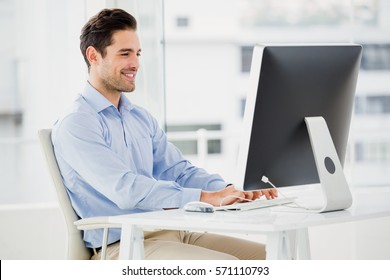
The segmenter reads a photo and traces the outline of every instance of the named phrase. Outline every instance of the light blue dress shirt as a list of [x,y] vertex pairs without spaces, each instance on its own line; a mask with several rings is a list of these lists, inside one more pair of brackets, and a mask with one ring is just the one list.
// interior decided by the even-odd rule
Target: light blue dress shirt
[[[119,110],[87,82],[84,92],[75,101],[69,113],[55,123],[52,132],[52,141],[61,173],[73,206],[79,217],[83,218],[95,216],[117,215],[181,207],[187,202],[199,200],[201,190],[212,191],[223,189],[227,184],[219,175],[208,174],[205,170],[196,167],[184,158],[179,150],[168,141],[165,134],[156,121],[146,110],[133,104],[122,94],[119,104]],[[87,246],[93,248],[100,247],[102,243],[102,230],[84,231],[84,239]],[[109,232],[109,244],[120,239],[120,230],[114,229]]]

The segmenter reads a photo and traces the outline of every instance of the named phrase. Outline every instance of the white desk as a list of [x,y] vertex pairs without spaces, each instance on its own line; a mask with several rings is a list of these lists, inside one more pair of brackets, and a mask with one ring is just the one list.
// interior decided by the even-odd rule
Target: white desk
[[386,191],[378,193],[362,190],[354,191],[354,201],[352,207],[346,210],[326,213],[297,213],[281,212],[275,207],[271,208],[239,212],[191,213],[186,212],[181,209],[108,217],[110,223],[117,223],[122,225],[120,259],[143,259],[143,229],[153,228],[158,229],[206,231],[225,233],[263,234],[267,236],[266,248],[267,252],[267,259],[311,259],[310,252],[308,228],[314,226],[349,222],[382,217],[390,215],[390,190],[386,187]]

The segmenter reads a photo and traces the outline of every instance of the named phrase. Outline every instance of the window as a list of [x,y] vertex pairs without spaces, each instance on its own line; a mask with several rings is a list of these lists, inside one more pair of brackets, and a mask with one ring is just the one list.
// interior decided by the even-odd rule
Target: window
[[390,162],[390,142],[386,141],[379,141],[377,142],[360,142],[355,144],[355,153],[356,161],[359,162]]
[[362,69],[367,70],[390,70],[390,44],[367,44],[363,45],[363,52],[361,65]]
[[365,114],[370,115],[389,114],[390,112],[390,92],[388,95],[384,94],[379,95],[363,96],[357,96],[355,102],[355,113],[358,115],[363,115]]
[[239,107],[240,105],[240,117],[242,118],[244,117],[246,102],[246,98],[241,98],[239,102],[240,102]]
[[[220,153],[207,157],[200,161],[207,170],[216,170],[223,177],[229,178],[236,167],[236,159],[241,139],[240,134],[245,107],[245,99],[248,89],[253,47],[257,43],[272,44],[333,43],[337,44],[356,43],[363,45],[362,66],[358,80],[355,110],[355,123],[351,128],[350,146],[351,164],[350,181],[362,185],[390,185],[390,160],[373,162],[364,159],[380,158],[379,151],[383,151],[390,139],[387,133],[390,129],[390,91],[389,87],[390,63],[390,0],[309,0],[297,0],[291,1],[279,0],[201,1],[164,0],[165,18],[173,24],[166,24],[166,46],[165,50],[166,58],[167,124],[221,124],[221,136],[212,150],[210,139],[206,145],[201,145],[202,152],[198,151],[195,128],[184,130],[192,134],[192,138],[172,138],[185,154],[202,157],[206,153]],[[363,183],[361,179],[362,170],[366,169],[377,178],[375,182],[369,178]],[[355,148],[360,151],[360,164],[352,164],[355,159]],[[372,144],[365,143],[370,139],[379,140]],[[209,8],[205,10],[200,2],[208,4]],[[181,107],[176,109],[178,103]]]
[[249,73],[250,71],[251,64],[252,58],[253,46],[241,46],[241,72],[244,73]]
[[177,27],[184,28],[189,26],[189,18],[187,17],[177,17],[176,19],[176,23]]
[[[208,139],[207,131],[221,131],[221,124],[206,124],[204,125],[198,124],[196,125],[168,125],[167,129],[170,141],[172,143],[181,150],[182,153],[186,155],[196,155],[199,153],[198,149],[198,145],[199,141],[202,141],[201,137],[197,133],[200,129],[204,129],[206,132],[204,136]],[[207,140],[207,154],[221,154],[222,150],[222,140],[213,138]],[[192,134],[186,134],[190,132]],[[179,132],[183,132],[182,134]]]

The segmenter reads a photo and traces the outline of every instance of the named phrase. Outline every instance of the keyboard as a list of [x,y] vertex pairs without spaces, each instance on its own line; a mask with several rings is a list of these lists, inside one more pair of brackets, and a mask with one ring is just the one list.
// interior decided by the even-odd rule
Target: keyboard
[[287,204],[292,203],[295,201],[296,197],[286,197],[282,198],[277,198],[268,200],[266,199],[260,199],[248,202],[238,203],[234,203],[234,204],[215,207],[216,212],[217,211],[243,211],[262,208],[276,206],[284,205]]

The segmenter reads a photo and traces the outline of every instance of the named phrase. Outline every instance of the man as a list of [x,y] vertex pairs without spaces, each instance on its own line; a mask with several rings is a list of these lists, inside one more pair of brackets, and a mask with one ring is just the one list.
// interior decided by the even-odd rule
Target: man
[[[135,88],[135,80],[139,66],[139,58],[141,51],[139,39],[136,32],[137,24],[133,16],[120,9],[105,9],[89,20],[82,29],[80,47],[88,68],[89,77],[84,92],[78,97],[69,113],[57,122],[53,128],[52,139],[57,160],[74,209],[81,218],[105,215],[117,215],[183,207],[187,202],[200,200],[214,205],[227,204],[242,200],[250,200],[258,198],[263,194],[268,198],[273,198],[277,195],[275,191],[242,192],[227,183],[219,175],[212,175],[185,160],[179,150],[166,140],[166,136],[154,118],[145,110],[131,103],[121,92],[132,92]],[[145,232],[145,258],[150,259],[263,259],[265,255],[264,245],[256,243],[218,235],[194,233],[182,231]],[[102,235],[100,231],[85,231],[84,238],[87,247],[94,248],[95,254],[93,258],[99,258],[99,248],[102,244]],[[108,258],[114,259],[118,258],[120,230],[111,230],[109,235]]]

